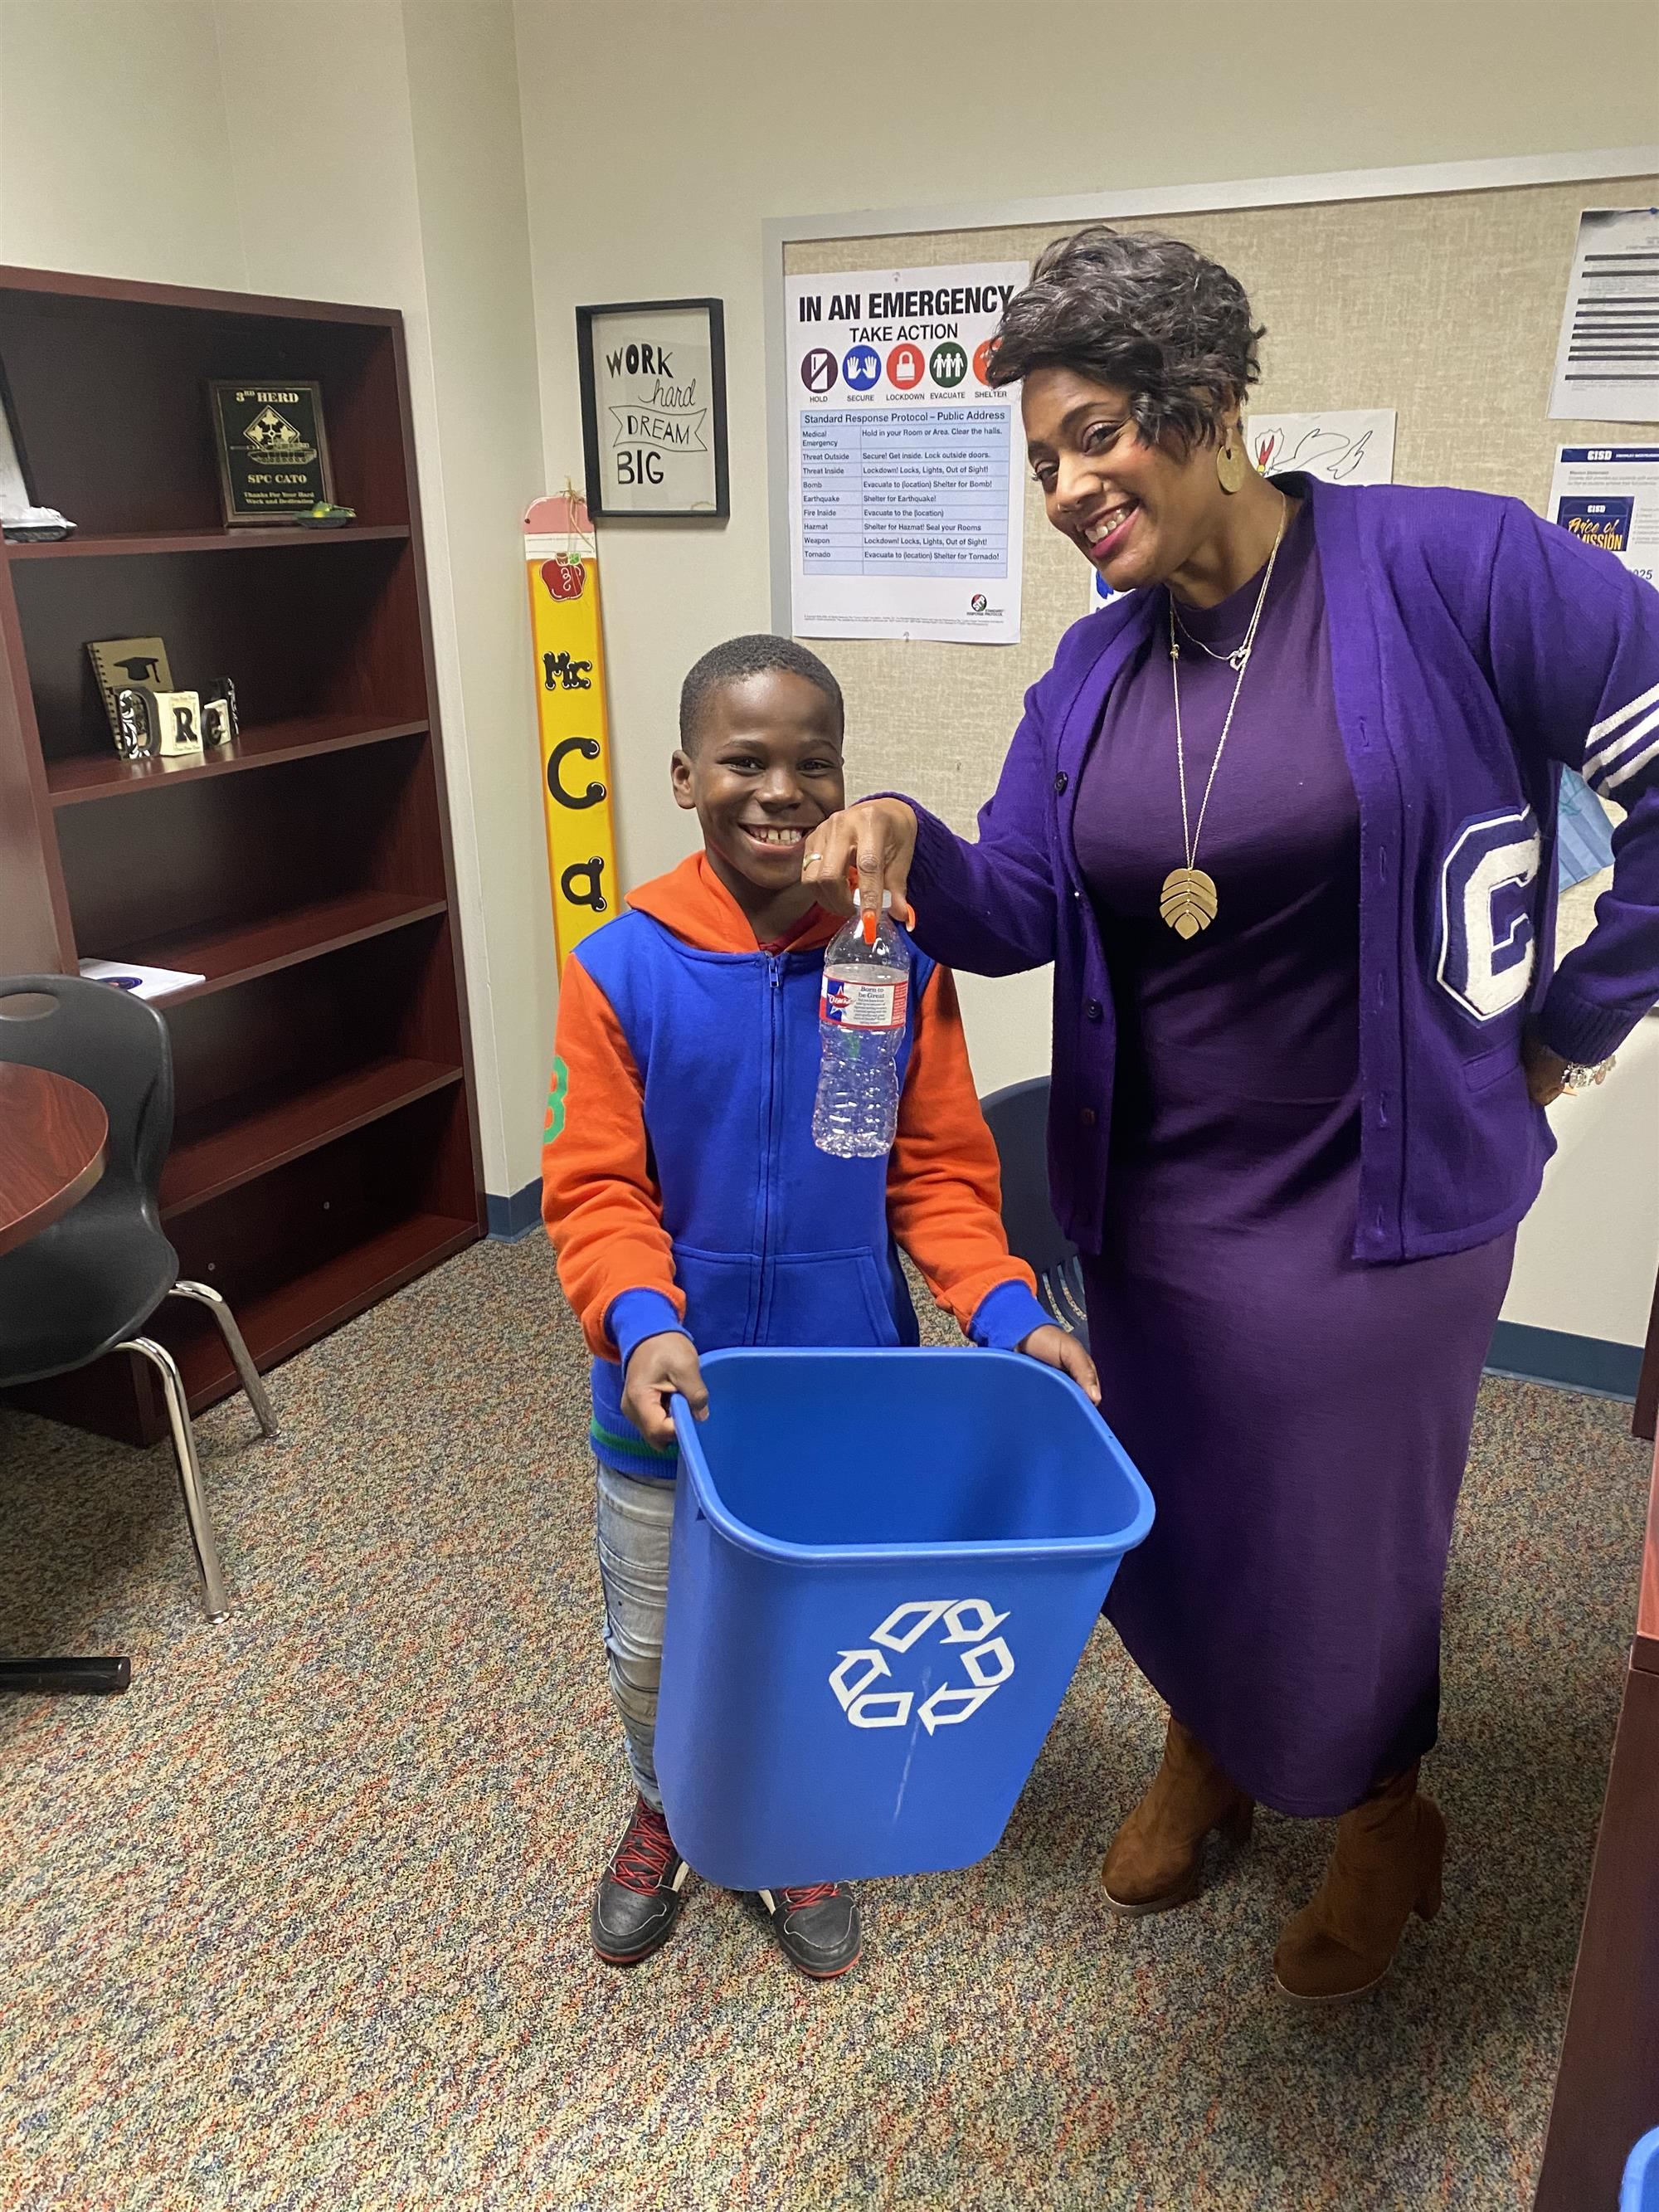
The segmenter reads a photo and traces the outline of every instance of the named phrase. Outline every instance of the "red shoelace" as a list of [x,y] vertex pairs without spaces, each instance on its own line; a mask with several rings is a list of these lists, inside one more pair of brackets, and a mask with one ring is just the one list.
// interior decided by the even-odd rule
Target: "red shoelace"
[[641,1801],[612,1862],[611,1876],[619,1885],[647,1895],[659,1888],[676,1851],[664,1817]]
[[805,1887],[782,1889],[778,1893],[785,1902],[787,1909],[793,1911],[829,1900],[835,1896],[838,1885],[832,1882],[822,1882]]

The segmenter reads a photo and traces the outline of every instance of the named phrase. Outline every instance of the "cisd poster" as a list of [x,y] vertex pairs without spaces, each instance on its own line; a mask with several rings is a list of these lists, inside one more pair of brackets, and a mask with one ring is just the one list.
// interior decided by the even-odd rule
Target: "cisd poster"
[[1613,553],[1631,572],[1650,584],[1659,584],[1659,446],[1559,447],[1547,514],[1556,523],[1585,541]]
[[787,284],[792,624],[795,635],[1012,644],[1020,637],[1024,460],[1016,389],[992,390],[986,379],[991,341],[1007,301],[1028,280],[1028,264],[1009,263],[791,277]]

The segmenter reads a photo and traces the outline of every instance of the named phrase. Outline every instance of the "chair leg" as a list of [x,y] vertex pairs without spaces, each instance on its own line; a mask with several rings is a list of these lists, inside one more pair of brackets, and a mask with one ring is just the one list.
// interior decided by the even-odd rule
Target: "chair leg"
[[217,1290],[203,1283],[180,1279],[168,1295],[187,1297],[208,1307],[219,1327],[260,1428],[267,1439],[281,1433],[264,1389],[228,1302]]
[[159,1372],[166,1400],[189,1526],[198,1563],[205,1613],[216,1624],[227,1617],[229,1607],[210,1522],[202,1492],[199,1468],[182,1376],[170,1351],[155,1340],[141,1337],[129,1340],[117,1348],[134,1352],[149,1361]]

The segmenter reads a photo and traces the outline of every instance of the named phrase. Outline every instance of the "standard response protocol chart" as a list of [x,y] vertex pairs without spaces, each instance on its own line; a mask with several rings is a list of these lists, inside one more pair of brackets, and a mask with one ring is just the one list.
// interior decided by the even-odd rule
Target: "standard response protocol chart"
[[1012,419],[1006,406],[957,404],[942,407],[813,409],[799,416],[799,489],[802,573],[811,576],[878,576],[902,572],[915,577],[1007,576]]

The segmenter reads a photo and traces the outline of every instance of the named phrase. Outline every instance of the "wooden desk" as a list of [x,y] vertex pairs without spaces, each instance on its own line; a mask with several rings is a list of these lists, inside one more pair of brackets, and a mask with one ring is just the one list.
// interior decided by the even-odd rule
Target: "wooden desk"
[[108,1129],[104,1107],[89,1091],[65,1078],[27,1066],[0,1062],[0,1255],[15,1249],[67,1213],[99,1181],[104,1170]]
[[1642,1364],[1638,1382],[1635,1411],[1632,1420],[1632,1435],[1652,1443],[1659,1434],[1659,1278],[1656,1277]]
[[1585,2207],[1616,2205],[1622,2166],[1634,2142],[1659,2123],[1659,1457],[1656,1452],[1643,1562],[1637,1626],[1611,1765],[1534,2212],[1585,2212]]
[[[104,1170],[108,1128],[105,1109],[94,1095],[70,1079],[31,1066],[0,1062],[0,1255],[15,1249],[64,1215],[97,1183]],[[0,1659],[0,1692],[56,1691],[104,1692],[125,1690],[131,1673],[128,1659]]]

